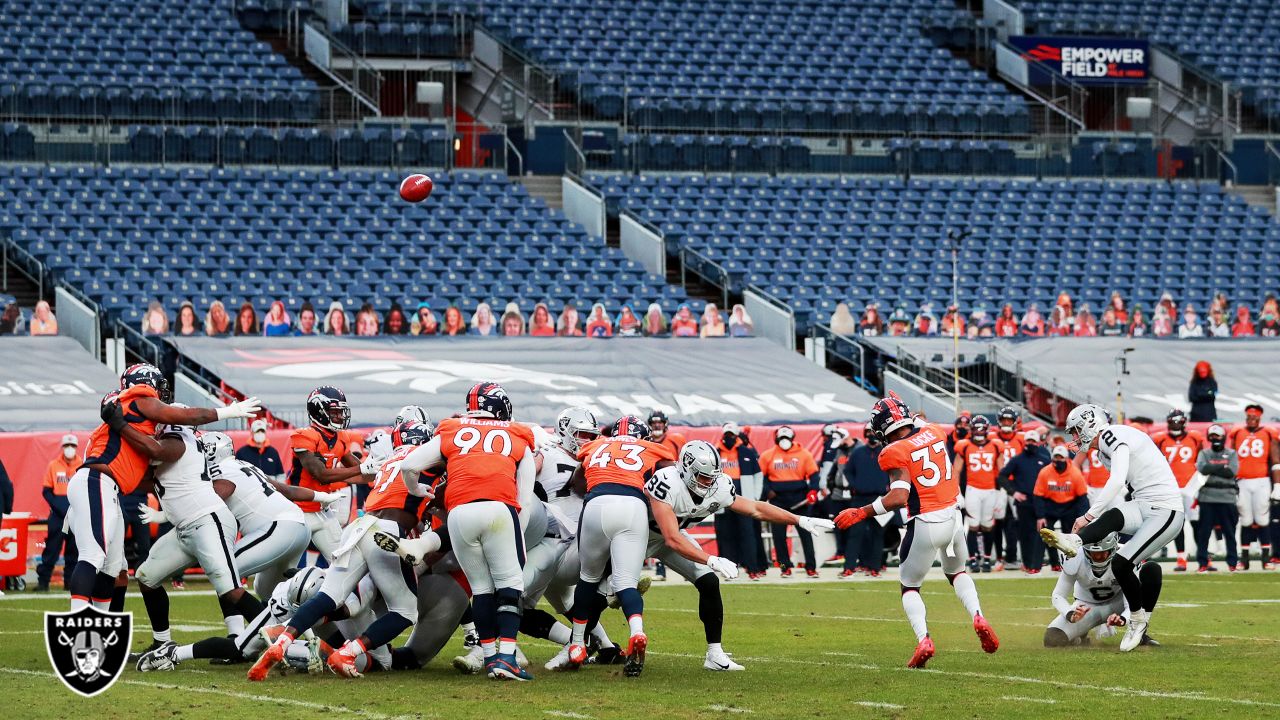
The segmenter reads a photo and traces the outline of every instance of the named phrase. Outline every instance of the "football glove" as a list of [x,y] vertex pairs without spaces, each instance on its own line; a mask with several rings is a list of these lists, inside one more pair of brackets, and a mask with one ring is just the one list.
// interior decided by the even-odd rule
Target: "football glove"
[[230,419],[250,418],[260,412],[260,405],[259,401],[255,396],[247,399],[230,404],[224,407],[216,408],[215,410],[218,421]]
[[113,431],[118,432],[122,430],[127,423],[123,416],[118,400],[118,392],[114,391],[105,395],[102,400],[100,408],[100,418]]
[[168,517],[163,509],[155,509],[146,504],[139,507],[139,516],[142,521],[147,524],[159,524],[168,522]]
[[360,473],[363,475],[377,475],[380,471],[383,463],[382,459],[371,456],[363,461],[360,466]]
[[845,509],[836,516],[834,524],[837,528],[844,530],[866,519],[868,516],[867,512],[861,507]]
[[833,530],[836,525],[831,520],[820,518],[801,516],[796,523],[798,527],[807,531],[812,534],[823,532],[829,532]]
[[709,556],[707,566],[722,577],[725,581],[732,580],[738,576],[739,572],[738,566],[733,562],[722,557],[716,556]]
[[326,508],[336,503],[346,500],[349,496],[343,494],[318,491],[313,491],[313,500],[319,503]]
[[1273,501],[1280,502],[1280,483],[1275,483],[1277,484],[1273,484],[1273,488],[1271,494],[1271,500]]

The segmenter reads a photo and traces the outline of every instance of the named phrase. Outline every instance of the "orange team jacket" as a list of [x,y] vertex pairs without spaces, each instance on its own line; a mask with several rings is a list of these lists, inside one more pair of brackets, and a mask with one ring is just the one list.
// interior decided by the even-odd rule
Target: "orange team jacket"
[[409,493],[400,473],[400,465],[404,458],[418,446],[406,445],[395,450],[384,463],[376,479],[371,485],[371,490],[364,503],[365,512],[386,509],[396,509],[405,511],[420,519],[426,504],[423,498]]
[[1051,464],[1044,467],[1039,471],[1033,494],[1055,504],[1068,504],[1073,502],[1079,497],[1087,494],[1087,486],[1082,472],[1075,465],[1068,462],[1066,472],[1059,473]]
[[677,457],[682,447],[687,441],[684,435],[677,433],[668,432],[664,434],[663,440],[656,443],[665,447],[672,452],[673,457]]
[[451,418],[441,421],[435,435],[441,440],[440,449],[445,459],[448,481],[446,485],[444,502],[446,510],[471,502],[482,501],[499,501],[519,511],[516,471],[519,462],[536,446],[532,431],[527,425],[486,418]]
[[[83,465],[105,464],[123,494],[131,493],[139,485],[149,466],[149,459],[124,440],[123,436],[110,430],[106,424],[102,424],[92,433]],[[121,392],[117,398],[125,419],[145,435],[154,435],[156,426],[154,422],[145,418],[137,408],[137,400],[146,397],[159,398],[156,389],[143,385],[135,385]]]
[[[346,482],[324,483],[315,480],[303,466],[296,454],[300,452],[310,452],[320,457],[326,468],[335,468],[342,465],[342,458],[350,452],[352,436],[342,431],[332,434],[324,433],[312,427],[294,430],[290,438],[290,446],[295,453],[289,478],[289,484],[324,492],[336,491],[346,486]],[[317,512],[321,510],[320,503],[313,501],[297,501],[296,504],[305,512]]]
[[721,469],[723,473],[735,480],[741,479],[741,470],[739,460],[739,450],[741,443],[737,444],[732,448],[727,448],[722,441],[717,441],[715,446],[721,458],[722,465]]
[[68,461],[60,454],[47,467],[42,486],[51,490],[56,497],[66,497],[70,477],[74,475],[80,463],[73,459]]
[[960,440],[955,446],[954,450],[956,459],[963,467],[967,487],[985,490],[996,490],[996,476],[1001,465],[1004,451],[1004,442],[990,437],[985,444],[979,445],[968,439]]
[[658,461],[675,461],[675,454],[666,446],[628,436],[601,437],[581,447],[578,456],[586,480],[588,496],[599,487],[600,494],[627,494],[643,498],[642,488],[654,471]]
[[1198,455],[1204,443],[1204,439],[1199,433],[1192,431],[1186,431],[1179,437],[1175,438],[1167,432],[1157,433],[1153,438],[1156,445],[1166,457],[1179,487],[1185,487],[1196,470],[1196,463]]
[[1010,437],[1006,438],[998,431],[993,439],[997,440],[1003,445],[1002,449],[1003,461],[1005,464],[1025,449],[1025,441],[1020,432],[1016,432]]
[[890,489],[909,489],[908,513],[913,517],[924,514],[954,508],[959,491],[959,484],[952,472],[951,460],[946,447],[946,432],[938,425],[930,424],[919,429],[911,435],[890,444],[883,449],[879,457],[880,467],[887,473],[896,470],[902,470],[907,478],[891,481]]
[[1246,479],[1265,478],[1269,477],[1271,443],[1276,442],[1276,433],[1269,427],[1260,427],[1255,431],[1251,431],[1244,425],[1232,430],[1228,437],[1229,446],[1236,450],[1239,461],[1238,479]]
[[793,442],[792,448],[785,451],[776,445],[763,453],[760,458],[760,466],[764,477],[766,489],[778,492],[803,492],[810,489],[809,480],[819,469],[813,456],[807,449]]

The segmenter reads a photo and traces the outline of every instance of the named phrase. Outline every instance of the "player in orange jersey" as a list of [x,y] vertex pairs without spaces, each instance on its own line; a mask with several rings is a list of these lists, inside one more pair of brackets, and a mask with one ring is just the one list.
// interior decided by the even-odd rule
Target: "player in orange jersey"
[[83,463],[68,483],[67,495],[72,529],[78,553],[78,562],[70,572],[68,585],[72,611],[92,602],[97,608],[106,609],[118,604],[122,611],[127,578],[123,546],[125,528],[118,497],[133,492],[149,474],[151,461],[161,459],[162,448],[154,438],[157,424],[193,426],[228,419],[249,417],[258,411],[258,401],[253,398],[221,408],[188,408],[171,406],[170,387],[162,372],[150,364],[137,364],[127,368],[120,378],[120,391],[103,399],[102,424],[92,433]]
[[904,507],[909,508],[910,518],[900,550],[900,578],[903,607],[919,642],[907,667],[923,668],[936,651],[927,626],[925,605],[919,591],[925,576],[941,552],[941,568],[973,620],[973,626],[985,652],[994,654],[999,645],[995,632],[982,614],[975,584],[965,570],[966,546],[963,519],[957,503],[959,484],[953,475],[951,459],[946,449],[946,432],[935,424],[918,424],[905,403],[893,393],[874,404],[867,431],[883,439],[886,445],[879,457],[879,464],[890,476],[890,491],[869,505],[844,510],[835,519],[837,527],[846,528],[869,518]]
[[[996,543],[1004,548],[1003,561],[997,551],[997,563],[993,570],[1000,571],[1007,565],[1013,565],[1018,559],[1019,536],[1018,519],[1013,511],[1013,503],[1005,490],[997,486],[998,497],[994,514]],[[1022,429],[1021,415],[1017,409],[1011,406],[1003,406],[996,415],[996,438],[1002,445],[1002,465],[1007,464],[1010,460],[1023,452],[1025,445]]]
[[[1185,515],[1194,532],[1199,520],[1199,512],[1195,502],[1195,494],[1198,488],[1189,484],[1192,477],[1196,473],[1197,459],[1205,441],[1199,433],[1186,430],[1187,416],[1181,409],[1174,409],[1166,417],[1166,431],[1155,434],[1152,439],[1168,461],[1182,494]],[[1175,572],[1187,572],[1185,529],[1175,537],[1176,559]]]
[[997,504],[1005,501],[1007,494],[998,489],[995,480],[1004,462],[1004,445],[1000,440],[990,437],[990,424],[986,417],[979,415],[969,422],[969,437],[954,442],[954,455],[959,467],[958,479],[964,488],[965,506],[968,517],[969,572],[992,572],[991,554],[995,546],[995,521]]
[[1261,425],[1263,410],[1261,405],[1254,403],[1245,407],[1245,424],[1232,429],[1228,437],[1229,446],[1235,450],[1239,460],[1238,479],[1239,493],[1237,503],[1240,514],[1241,542],[1241,564],[1248,569],[1251,548],[1260,552],[1259,556],[1263,569],[1271,569],[1270,501],[1279,491],[1273,489],[1273,483],[1280,483],[1280,448],[1275,430]]
[[419,473],[443,467],[448,478],[435,486],[435,493],[442,493],[450,543],[472,591],[472,611],[489,677],[496,679],[531,680],[531,676],[516,662],[516,637],[521,620],[525,531],[543,509],[535,494],[536,469],[534,432],[525,424],[512,422],[512,403],[501,385],[482,381],[468,391],[464,416],[441,421],[432,440],[408,455],[400,467],[410,494],[427,495],[428,489],[418,484]]
[[[425,504],[422,496],[411,492],[400,472],[402,463],[411,453],[432,438],[428,426],[413,421],[396,425],[391,434],[394,450],[381,467],[365,504],[365,515],[344,530],[335,553],[334,566],[327,572],[319,592],[297,609],[286,628],[264,652],[248,673],[248,680],[263,681],[271,668],[284,660],[287,649],[296,639],[324,618],[335,612],[367,574],[387,607],[386,612],[354,638],[329,655],[326,662],[337,675],[350,678],[360,677],[359,665],[369,666],[367,661],[357,662],[358,657],[389,642],[413,625],[418,616],[417,577],[412,567],[395,554],[395,540],[405,536],[419,524]],[[436,533],[428,531],[423,536],[438,550],[441,543]]]
[[650,441],[649,427],[638,417],[625,415],[613,423],[608,437],[601,437],[582,446],[577,454],[581,463],[571,480],[586,495],[578,532],[580,574],[574,596],[572,636],[569,649],[569,663],[574,666],[581,665],[587,655],[584,639],[590,625],[597,621],[605,602],[598,588],[611,562],[611,587],[628,619],[630,638],[624,670],[626,676],[638,676],[643,669],[647,640],[643,625],[643,599],[637,587],[646,554],[649,535],[649,506],[643,487],[657,469],[673,464],[675,457],[668,448]]
[[684,435],[669,431],[669,419],[664,411],[656,409],[649,413],[647,420],[652,442],[666,446],[676,456],[687,440]]

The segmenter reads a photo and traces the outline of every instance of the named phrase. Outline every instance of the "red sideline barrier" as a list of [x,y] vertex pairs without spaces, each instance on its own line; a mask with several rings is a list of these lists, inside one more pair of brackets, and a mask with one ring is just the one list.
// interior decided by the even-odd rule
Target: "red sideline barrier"
[[[0,458],[15,488],[14,512],[26,511],[38,518],[47,518],[48,508],[41,495],[41,485],[48,463],[60,453],[59,443],[63,434],[58,432],[36,433],[0,433]],[[821,425],[792,425],[798,442],[819,457],[820,449]],[[776,426],[748,426],[747,432],[753,446],[761,452],[774,445],[773,436]],[[720,427],[693,427],[673,426],[672,431],[685,435],[687,439],[700,439],[715,443],[722,436]],[[290,430],[268,430],[269,441],[280,453],[287,470],[292,458],[287,447]],[[229,432],[238,449],[248,438],[248,431]],[[853,430],[856,437],[862,438],[862,423],[839,423],[840,426]],[[89,433],[81,431],[75,433],[81,442],[80,451],[85,451]],[[1211,423],[1193,423],[1188,427],[1203,432]],[[1142,428],[1151,433],[1163,430],[1162,423]],[[1041,426],[1040,422],[1026,422],[1023,429],[1033,429]],[[1229,430],[1235,424],[1223,425]]]

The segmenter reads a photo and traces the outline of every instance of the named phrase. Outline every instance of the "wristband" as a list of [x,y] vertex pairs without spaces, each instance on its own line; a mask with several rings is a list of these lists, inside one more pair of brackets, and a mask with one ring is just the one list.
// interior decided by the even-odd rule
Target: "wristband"
[[889,511],[883,506],[883,497],[877,497],[871,506],[874,514],[879,515],[887,513]]
[[1280,463],[1276,463],[1278,464],[1273,464],[1270,469],[1271,472],[1280,472]]

